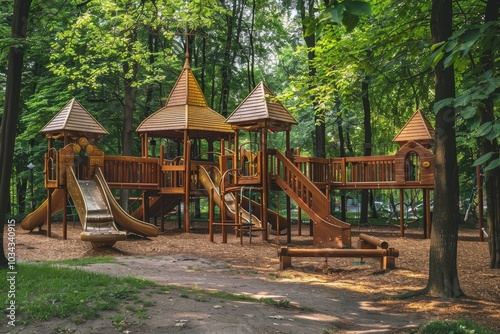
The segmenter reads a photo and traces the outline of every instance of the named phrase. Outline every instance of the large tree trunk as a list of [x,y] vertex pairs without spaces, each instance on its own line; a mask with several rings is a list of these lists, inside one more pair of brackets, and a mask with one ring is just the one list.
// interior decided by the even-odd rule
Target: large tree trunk
[[20,99],[22,74],[24,54],[24,41],[26,37],[26,31],[31,0],[15,0],[12,22],[11,37],[13,39],[8,58],[7,82],[6,85],[4,111],[1,124],[0,133],[0,204],[0,227],[1,231],[0,246],[0,268],[5,268],[8,262],[5,256],[4,247],[4,226],[8,209],[8,206],[3,204],[9,202],[10,186],[10,179],[12,171],[13,160],[16,132],[20,110]]
[[[314,118],[315,122],[314,143],[315,143],[314,150],[314,156],[323,158],[326,157],[325,147],[326,145],[326,131],[324,113],[324,109],[319,108],[315,110]],[[303,36],[308,50],[308,65],[309,67],[308,72],[311,91],[315,81],[314,78],[316,75],[316,68],[313,63],[315,56],[314,48],[316,45],[316,38],[314,33],[308,36]],[[315,12],[314,1],[309,1],[306,5],[304,1],[298,1],[301,15],[301,20],[303,21],[308,17],[314,16]],[[301,26],[304,34],[306,30],[306,26]],[[315,99],[312,96],[311,100],[314,102]]]
[[[132,127],[133,119],[133,114],[136,103],[136,93],[137,89],[134,85],[138,69],[138,64],[132,60],[129,64],[126,60],[123,67],[124,77],[124,81],[125,103],[124,108],[123,131],[123,139],[122,156],[132,156],[133,129]],[[128,201],[129,193],[128,189],[122,189],[120,193],[120,205],[124,210],[128,211]],[[130,43],[130,48],[136,40],[136,34],[134,30],[129,37]],[[128,54],[132,54],[132,50],[130,49]]]
[[[371,111],[369,99],[369,84],[368,80],[364,74],[362,82],[362,98],[364,113],[364,153],[363,151],[364,156],[372,156],[372,140],[371,117]],[[367,189],[361,190],[361,203],[360,220],[360,224],[368,224],[368,215],[369,193]]]
[[[459,297],[463,295],[459,282],[457,268],[457,254],[459,211],[459,191],[458,168],[456,150],[455,121],[455,109],[450,107],[444,107],[436,114],[435,137],[435,189],[434,194],[435,208],[431,235],[429,271],[429,277],[426,290],[430,295],[445,297]],[[445,41],[452,35],[452,0],[432,0],[431,25],[432,43]],[[442,59],[435,67],[435,101],[455,97],[454,66],[444,68]]]
[[226,42],[224,48],[223,62],[221,68],[221,104],[220,109],[221,113],[224,117],[228,117],[229,113],[228,107],[229,101],[230,86],[232,74],[231,67],[232,69],[232,56],[231,52],[233,43],[234,29],[236,24],[237,10],[238,7],[237,0],[232,0],[232,15],[226,15],[227,33],[226,38]]
[[[340,115],[337,121],[337,125],[339,134],[339,141],[340,157],[346,157],[346,151],[345,144],[343,127],[342,122],[342,118]],[[345,190],[340,190],[341,196],[341,200],[340,204],[341,218],[339,218],[343,221],[347,221],[346,212],[347,208],[346,205],[346,201]],[[338,100],[337,103],[341,103]]]
[[[489,237],[490,265],[491,268],[500,268],[500,194],[497,189],[500,189],[500,168],[496,168],[485,172],[485,188],[487,207],[487,225]],[[500,3],[498,0],[488,0],[485,12],[485,22],[492,22],[497,21],[499,17]],[[494,113],[493,100],[490,98],[483,102],[485,107],[480,110],[482,123],[495,121]],[[483,51],[481,62],[483,73],[492,70],[494,66],[494,59],[491,48]],[[482,153],[497,152],[495,159],[500,151],[497,139],[489,140],[482,138]],[[480,206],[484,203],[478,203]]]

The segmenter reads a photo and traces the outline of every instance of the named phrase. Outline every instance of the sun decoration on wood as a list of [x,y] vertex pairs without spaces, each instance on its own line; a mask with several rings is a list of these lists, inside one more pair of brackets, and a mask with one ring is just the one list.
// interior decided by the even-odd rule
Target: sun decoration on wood
[[83,137],[80,137],[78,140],[78,144],[83,148],[87,146],[88,145],[88,141],[87,138]]
[[94,150],[94,149],[93,145],[90,145],[90,144],[86,146],[85,149],[86,152],[89,156]]
[[79,139],[78,137],[77,143],[73,144],[73,151],[75,154],[79,154],[83,148],[88,155],[89,155],[94,151],[94,147],[91,143],[90,145],[88,139],[84,137],[80,137]]
[[81,146],[75,143],[73,145],[73,151],[75,154],[79,154],[81,150]]
[[426,168],[430,167],[430,162],[428,161],[424,161],[423,163],[422,161],[422,165],[425,169]]

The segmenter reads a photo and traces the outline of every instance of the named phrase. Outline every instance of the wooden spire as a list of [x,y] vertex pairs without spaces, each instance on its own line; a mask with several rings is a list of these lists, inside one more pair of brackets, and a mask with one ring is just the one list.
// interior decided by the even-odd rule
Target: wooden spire
[[430,123],[421,112],[420,110],[416,110],[416,111],[395,137],[392,141],[397,143],[401,146],[410,141],[414,141],[421,144],[425,147],[429,147],[433,146],[435,133],[434,129]]

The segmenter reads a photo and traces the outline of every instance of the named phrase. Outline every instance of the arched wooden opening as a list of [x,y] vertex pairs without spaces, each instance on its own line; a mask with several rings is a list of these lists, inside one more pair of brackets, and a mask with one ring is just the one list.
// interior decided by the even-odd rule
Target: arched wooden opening
[[405,158],[405,181],[420,181],[421,179],[420,166],[420,158],[419,154],[415,151],[409,151]]

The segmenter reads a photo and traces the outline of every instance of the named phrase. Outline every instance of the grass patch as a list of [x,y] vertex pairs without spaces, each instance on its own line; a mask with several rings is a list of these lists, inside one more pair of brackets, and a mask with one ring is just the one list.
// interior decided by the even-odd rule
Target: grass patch
[[483,328],[469,320],[460,319],[455,321],[434,321],[429,323],[422,326],[418,332],[420,334],[495,334],[496,332]]
[[45,261],[42,263],[47,264],[60,264],[72,266],[83,266],[95,264],[100,263],[116,263],[118,262],[115,257],[105,256],[103,257],[84,258],[78,259],[61,260],[53,261]]
[[[99,317],[101,311],[116,310],[125,303],[137,303],[140,295],[146,287],[158,289],[158,285],[153,282],[130,277],[120,278],[80,270],[57,267],[50,264],[43,264],[17,263],[16,290],[15,298],[17,309],[16,323],[28,324],[34,321],[44,321],[53,318],[68,318],[75,323],[81,323]],[[0,284],[0,293],[5,294],[7,290],[7,281],[3,279]],[[6,270],[0,270],[1,277],[6,277]],[[7,305],[3,304],[4,313]]]
[[[147,307],[154,307],[154,302],[144,300],[144,296],[155,294],[169,294],[171,290],[178,292],[178,296],[182,298],[189,298],[201,302],[205,302],[216,299],[221,302],[230,301],[243,301],[256,302],[283,308],[301,308],[290,304],[288,300],[275,300],[268,298],[256,298],[242,294],[237,294],[214,290],[208,290],[171,285],[167,286],[162,286],[150,281],[131,277],[115,277],[86,271],[82,269],[60,266],[61,261],[47,263],[43,262],[29,263],[18,263],[17,267],[15,299],[16,305],[16,324],[26,325],[38,321],[46,321],[56,318],[66,318],[74,324],[81,324],[100,317],[104,311],[112,311],[111,324],[118,329],[123,327],[125,317],[122,313],[132,314],[138,319],[145,319],[149,317]],[[1,279],[0,284],[0,294],[6,295],[9,288],[7,279]],[[3,313],[7,314],[7,300],[2,300]],[[7,277],[7,270],[0,270],[0,277]],[[78,261],[70,261],[70,263],[78,266],[83,265]],[[87,263],[96,263],[91,261],[83,261]],[[102,257],[96,261],[103,261]]]

